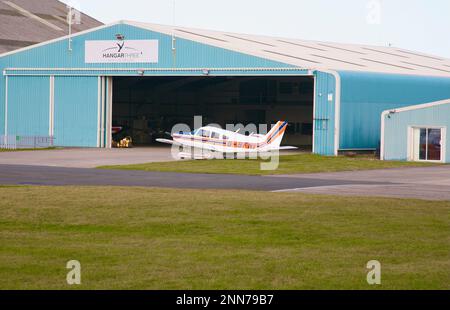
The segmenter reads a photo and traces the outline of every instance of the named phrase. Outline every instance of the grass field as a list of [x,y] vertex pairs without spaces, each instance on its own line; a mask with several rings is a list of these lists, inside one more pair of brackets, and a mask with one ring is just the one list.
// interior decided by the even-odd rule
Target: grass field
[[[450,289],[450,202],[433,202],[413,200],[319,196],[290,193],[100,187],[18,187],[0,186],[0,240],[0,289],[272,289]],[[366,282],[366,263],[373,259],[380,260],[382,268],[382,285],[370,287]],[[75,287],[67,285],[65,263],[73,259],[81,261],[82,285]]]
[[186,160],[174,162],[160,162],[141,164],[114,166],[103,166],[98,168],[107,169],[136,170],[171,172],[200,173],[246,174],[253,175],[288,174],[345,171],[364,170],[405,167],[428,166],[433,165],[429,163],[406,162],[394,161],[381,161],[371,156],[364,156],[348,157],[322,156],[313,154],[281,155],[278,169],[274,170],[260,170],[261,160]]
[[4,149],[0,148],[0,152],[12,152],[29,151],[34,151],[51,150],[55,150],[58,148],[54,147],[49,147],[47,148],[32,148],[14,149]]

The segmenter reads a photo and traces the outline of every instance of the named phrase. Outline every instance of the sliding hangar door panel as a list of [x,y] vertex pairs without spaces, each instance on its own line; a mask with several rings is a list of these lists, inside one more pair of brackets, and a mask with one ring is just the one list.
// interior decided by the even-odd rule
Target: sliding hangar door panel
[[100,114],[99,103],[100,99],[99,90],[99,77],[88,77],[56,76],[54,82],[54,142],[56,146],[98,147],[99,133],[99,118]]
[[8,76],[7,118],[6,130],[8,135],[25,136],[49,136],[49,125],[50,87],[49,76]]

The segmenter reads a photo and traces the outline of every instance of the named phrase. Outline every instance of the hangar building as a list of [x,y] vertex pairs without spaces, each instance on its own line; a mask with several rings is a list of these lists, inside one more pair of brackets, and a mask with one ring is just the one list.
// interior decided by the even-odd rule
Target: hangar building
[[450,133],[447,131],[450,126],[450,100],[444,100],[435,102],[396,109],[387,110],[382,113],[381,150],[381,158],[388,160],[427,161],[450,163]]
[[112,126],[122,126],[125,134],[132,136],[137,144],[148,145],[178,122],[192,126],[193,115],[202,115],[204,124],[250,123],[271,124],[280,119],[288,120],[289,126],[284,143],[312,149],[315,154],[334,155],[349,150],[377,150],[381,142],[381,115],[383,111],[436,101],[450,98],[450,60],[394,47],[385,47],[341,44],[240,34],[123,21],[80,32],[72,36],[52,40],[0,55],[0,135],[54,136],[56,146],[111,147]]

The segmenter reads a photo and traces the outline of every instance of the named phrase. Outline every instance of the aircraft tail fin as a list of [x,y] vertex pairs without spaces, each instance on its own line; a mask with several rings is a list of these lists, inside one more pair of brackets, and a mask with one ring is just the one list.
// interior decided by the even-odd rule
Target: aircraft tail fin
[[279,148],[285,132],[287,128],[288,122],[284,121],[278,121],[271,129],[266,135],[265,138],[266,143],[271,147],[269,148]]

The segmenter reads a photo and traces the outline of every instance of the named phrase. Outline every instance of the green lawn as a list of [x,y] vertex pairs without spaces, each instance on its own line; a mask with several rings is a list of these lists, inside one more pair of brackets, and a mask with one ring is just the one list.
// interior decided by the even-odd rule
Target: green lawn
[[[0,289],[283,289],[450,289],[450,202],[391,199],[320,196],[291,193],[275,193],[244,191],[192,190],[103,187],[5,187],[0,187]],[[70,288],[66,283],[66,262],[73,259],[81,261],[82,285]],[[380,260],[382,268],[382,284],[376,287],[366,284],[366,263],[372,259]]]
[[353,157],[337,156],[322,156],[313,154],[282,155],[280,157],[278,169],[274,170],[261,170],[260,165],[262,160],[186,160],[173,162],[163,162],[140,164],[112,166],[103,166],[98,168],[107,169],[136,170],[153,171],[196,173],[213,173],[236,174],[261,175],[280,174],[310,173],[344,171],[377,169],[422,166],[430,166],[430,163],[405,162],[395,161],[381,161],[371,156],[359,156]]
[[51,150],[55,150],[58,148],[54,147],[49,147],[47,148],[32,148],[14,149],[1,149],[0,147],[0,152],[11,152],[28,151],[34,151]]

